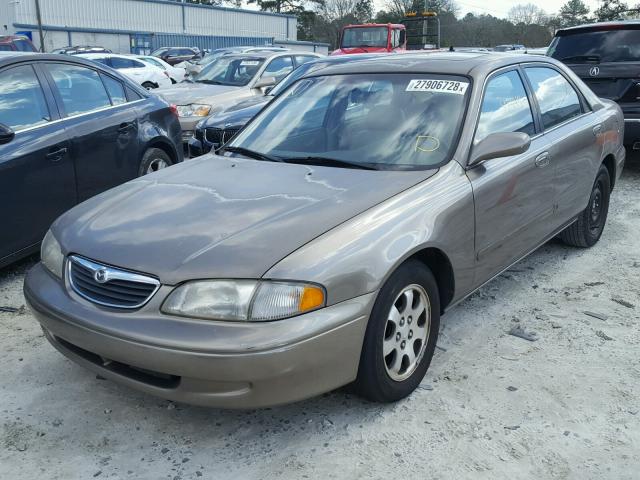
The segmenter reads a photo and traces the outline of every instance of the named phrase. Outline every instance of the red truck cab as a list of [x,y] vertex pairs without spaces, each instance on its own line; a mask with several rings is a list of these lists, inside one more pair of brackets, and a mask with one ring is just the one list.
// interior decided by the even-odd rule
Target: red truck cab
[[339,48],[331,53],[331,55],[357,54],[364,53],[392,53],[406,50],[406,30],[404,25],[398,24],[363,24],[361,25],[347,25],[342,29]]
[[0,51],[15,51],[36,52],[37,50],[31,41],[27,37],[19,35],[9,35],[7,36],[0,36]]

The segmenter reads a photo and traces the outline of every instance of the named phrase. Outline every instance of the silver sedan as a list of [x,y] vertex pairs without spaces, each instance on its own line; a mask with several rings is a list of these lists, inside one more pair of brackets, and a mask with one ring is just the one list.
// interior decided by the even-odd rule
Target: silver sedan
[[420,384],[434,355],[441,314],[555,235],[577,247],[591,247],[599,240],[606,222],[610,193],[624,165],[623,117],[617,104],[597,98],[571,71],[552,59],[518,55],[445,53],[387,56],[331,66],[305,74],[260,112],[222,151],[148,175],[86,201],[56,220],[43,243],[42,260],[26,277],[25,294],[49,341],[66,356],[105,377],[172,400],[219,407],[250,408],[297,401],[351,383],[368,399],[389,403],[407,396]]

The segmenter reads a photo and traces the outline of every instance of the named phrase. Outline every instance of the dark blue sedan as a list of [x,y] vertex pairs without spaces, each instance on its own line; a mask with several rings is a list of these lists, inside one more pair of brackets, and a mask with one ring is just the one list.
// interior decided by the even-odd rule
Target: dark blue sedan
[[163,100],[131,82],[112,69],[76,57],[12,52],[0,52],[0,198],[2,225],[0,229],[0,267],[36,251],[45,233],[54,219],[74,205],[101,192],[141,175],[182,161],[181,132],[175,109]]

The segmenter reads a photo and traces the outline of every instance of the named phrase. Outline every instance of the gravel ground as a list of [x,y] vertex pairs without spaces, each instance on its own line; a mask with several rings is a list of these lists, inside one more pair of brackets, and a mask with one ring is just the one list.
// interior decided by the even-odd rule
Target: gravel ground
[[[65,359],[48,344],[24,303],[22,285],[24,273],[36,260],[31,259],[0,271],[0,307],[15,307],[17,311],[0,313],[0,479],[78,479],[105,478],[176,479],[377,478],[490,479],[503,478],[638,479],[640,470],[640,329],[640,161],[628,166],[613,196],[608,226],[598,246],[588,250],[572,249],[552,240],[443,317],[438,351],[421,387],[408,399],[393,405],[372,405],[343,390],[286,407],[242,412],[189,407],[153,398],[103,380]],[[537,340],[532,342],[507,334],[518,325],[528,332],[535,332]]]

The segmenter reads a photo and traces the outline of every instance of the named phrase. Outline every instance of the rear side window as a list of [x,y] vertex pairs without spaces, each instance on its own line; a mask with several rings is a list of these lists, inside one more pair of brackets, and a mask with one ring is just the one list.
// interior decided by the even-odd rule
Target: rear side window
[[10,127],[16,131],[46,123],[51,120],[50,114],[42,88],[32,67],[27,65],[8,69],[0,72],[0,122]]
[[574,89],[564,77],[560,73],[553,69],[544,67],[531,67],[525,69],[527,75],[531,84],[542,115],[542,122],[545,129],[550,128],[581,114],[582,110],[578,95]]
[[137,68],[143,68],[144,64],[136,60],[118,57],[111,57],[111,63],[112,67],[116,69]]
[[547,54],[554,58],[569,63],[599,63],[640,61],[640,30],[608,30],[604,31],[590,31],[555,37]]
[[478,125],[475,137],[475,143],[494,133],[522,132],[531,135],[535,135],[535,129],[533,117],[527,94],[519,74],[515,71],[510,71],[491,78],[488,82],[484,96]]
[[111,99],[112,104],[115,105],[126,103],[127,101],[124,88],[120,81],[116,80],[109,76],[100,74],[109,95]]
[[66,115],[70,116],[79,114],[110,106],[111,104],[109,97],[103,83],[98,74],[95,70],[81,66],[65,64],[49,64],[48,68],[54,81],[63,103]]
[[106,58],[91,58],[92,61],[99,63],[104,65],[111,66],[109,60]]

